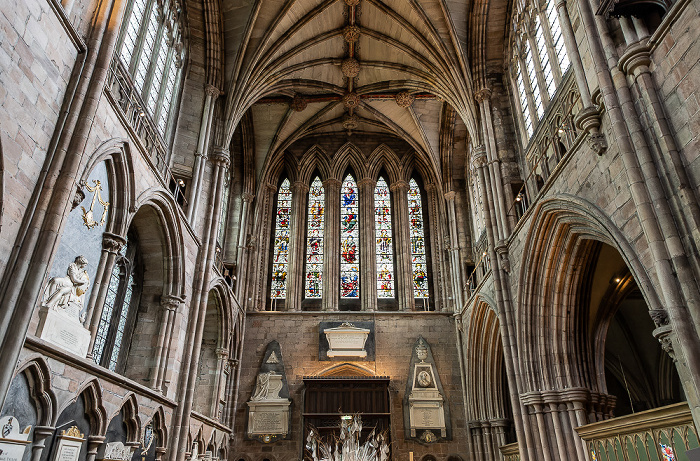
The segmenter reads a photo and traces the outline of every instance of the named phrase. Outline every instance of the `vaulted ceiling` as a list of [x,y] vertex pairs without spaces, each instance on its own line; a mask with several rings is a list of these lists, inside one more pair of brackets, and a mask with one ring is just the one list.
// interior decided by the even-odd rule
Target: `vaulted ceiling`
[[329,135],[356,136],[396,136],[439,166],[440,125],[444,102],[453,107],[470,132],[474,132],[476,116],[473,97],[474,91],[466,50],[469,28],[469,2],[450,0],[261,0],[247,2],[223,0],[221,7],[223,19],[226,139],[230,139],[236,127],[247,111],[251,112],[255,136],[256,157],[260,159],[285,149],[304,137]]

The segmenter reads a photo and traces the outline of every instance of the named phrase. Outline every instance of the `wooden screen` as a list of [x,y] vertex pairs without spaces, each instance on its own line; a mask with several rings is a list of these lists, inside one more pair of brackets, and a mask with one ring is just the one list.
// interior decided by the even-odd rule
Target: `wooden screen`
[[390,420],[389,393],[388,389],[389,377],[365,377],[319,378],[313,377],[304,379],[305,387],[304,410],[304,440],[306,440],[309,425],[316,427],[322,437],[326,438],[333,434],[338,435],[341,415],[352,415],[357,413],[362,416],[363,426],[362,435],[364,439],[375,426],[378,432],[386,431],[389,436]]

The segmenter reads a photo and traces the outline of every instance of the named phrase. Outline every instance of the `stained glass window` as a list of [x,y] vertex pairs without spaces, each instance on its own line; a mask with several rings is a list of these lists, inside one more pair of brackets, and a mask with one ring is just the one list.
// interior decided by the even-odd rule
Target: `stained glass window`
[[570,64],[566,50],[564,40],[562,35],[554,0],[549,0],[547,3],[546,14],[550,28],[551,36],[557,56],[557,60],[563,74],[567,70]]
[[340,226],[341,230],[340,237],[341,250],[340,269],[340,285],[341,298],[359,298],[359,281],[360,277],[359,266],[359,245],[358,190],[356,182],[352,175],[348,173],[341,186],[341,202],[340,215],[341,221]]
[[316,177],[309,188],[308,205],[307,228],[306,270],[305,293],[306,298],[322,298],[322,281],[324,246],[324,230],[325,192],[320,178]]
[[286,298],[286,293],[289,253],[290,221],[290,217],[292,198],[289,179],[285,179],[281,184],[278,191],[276,219],[273,249],[272,276],[271,287],[271,298],[282,299]]
[[554,76],[550,64],[549,56],[547,51],[545,38],[543,32],[542,26],[538,16],[534,16],[535,32],[535,38],[541,67],[544,74],[547,93],[551,98],[554,94],[556,89],[554,82]]
[[424,224],[421,194],[420,189],[415,179],[411,179],[409,183],[408,199],[409,209],[409,221],[412,261],[414,296],[416,298],[429,298],[429,294],[427,270],[427,263],[425,243]]
[[393,251],[390,193],[389,188],[383,177],[380,177],[376,185],[374,194],[375,214],[376,250],[377,272],[377,292],[379,298],[394,298],[394,282]]

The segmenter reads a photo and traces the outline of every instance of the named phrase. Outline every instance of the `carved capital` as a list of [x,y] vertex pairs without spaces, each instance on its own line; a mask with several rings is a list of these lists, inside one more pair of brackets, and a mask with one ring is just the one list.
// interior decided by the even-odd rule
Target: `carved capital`
[[165,295],[161,297],[160,304],[162,308],[168,311],[176,311],[180,305],[183,301],[183,299],[177,296],[173,295]]
[[444,196],[447,201],[451,201],[455,200],[456,194],[456,192],[454,191],[450,191],[446,193],[445,192]]
[[486,87],[485,87],[475,92],[474,96],[477,102],[480,103],[490,100],[492,95],[492,90]]
[[242,200],[247,203],[252,203],[253,199],[254,201],[255,195],[247,192],[242,194]]
[[103,244],[103,249],[110,253],[118,254],[126,244],[126,240],[124,237],[114,234],[108,232],[104,232],[102,246]]
[[409,189],[409,185],[408,181],[400,180],[395,182],[389,187],[392,192],[396,191],[403,192],[407,192]]
[[222,94],[220,90],[213,85],[209,84],[204,85],[205,93],[205,94],[215,99]]
[[647,44],[638,43],[630,46],[627,50],[620,58],[617,66],[627,75],[638,77],[639,74],[649,72],[649,66],[651,62],[650,48]]
[[475,146],[472,153],[472,161],[477,169],[486,166],[487,162],[486,148],[482,143],[481,145]]
[[225,168],[229,166],[230,162],[230,152],[228,148],[218,147],[218,146],[213,148],[213,152],[209,156],[209,160],[213,163],[221,167]]
[[228,358],[229,354],[229,350],[226,348],[217,348],[216,351],[217,357],[222,360],[224,360]]
[[301,181],[296,181],[292,184],[291,188],[292,192],[297,193],[307,193],[309,190],[309,185]]
[[265,183],[263,187],[264,191],[266,191],[273,194],[277,192],[277,187],[273,184],[268,182],[266,183]]
[[576,116],[574,122],[578,128],[590,133],[591,132],[598,129],[601,125],[600,112],[597,108],[593,106],[589,106],[580,110]]
[[657,328],[663,326],[669,325],[670,321],[668,313],[665,309],[661,308],[659,309],[655,309],[649,310],[649,314],[655,324]]
[[343,183],[339,180],[335,178],[329,178],[322,182],[322,183],[325,189],[334,189],[339,190],[342,184]]
[[363,178],[358,181],[358,186],[360,187],[373,189],[374,188],[376,183],[373,179],[369,178]]
[[658,340],[661,345],[662,349],[675,361],[676,357],[673,344],[673,330],[670,324],[668,324],[659,327],[652,331],[652,335]]

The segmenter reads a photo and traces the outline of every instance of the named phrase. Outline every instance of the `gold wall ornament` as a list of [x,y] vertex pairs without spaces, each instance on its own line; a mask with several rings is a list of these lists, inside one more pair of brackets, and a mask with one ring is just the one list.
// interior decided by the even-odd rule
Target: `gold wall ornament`
[[[110,203],[105,201],[101,197],[102,186],[100,180],[93,180],[93,186],[86,184],[83,185],[89,192],[93,193],[93,196],[89,210],[87,210],[82,205],[84,223],[87,228],[91,229],[97,226],[101,226],[105,224]],[[103,212],[99,222],[95,221],[93,213],[96,200],[103,206]]]
[[84,434],[80,432],[80,431],[77,426],[73,426],[68,429],[62,431],[61,436],[77,438],[83,439],[84,438]]

